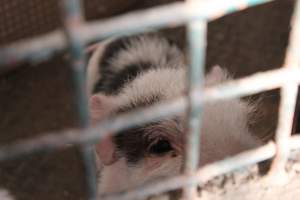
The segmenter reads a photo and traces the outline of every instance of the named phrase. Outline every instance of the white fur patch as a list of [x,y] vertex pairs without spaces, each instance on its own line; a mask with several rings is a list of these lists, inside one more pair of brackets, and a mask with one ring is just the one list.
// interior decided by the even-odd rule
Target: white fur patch
[[115,98],[118,102],[119,107],[137,103],[141,100],[146,99],[150,99],[154,96],[158,96],[163,100],[167,100],[171,99],[181,96],[185,86],[184,81],[185,83],[185,72],[183,68],[176,68],[178,69],[170,68],[161,68],[150,70],[142,74],[124,88],[119,95]]

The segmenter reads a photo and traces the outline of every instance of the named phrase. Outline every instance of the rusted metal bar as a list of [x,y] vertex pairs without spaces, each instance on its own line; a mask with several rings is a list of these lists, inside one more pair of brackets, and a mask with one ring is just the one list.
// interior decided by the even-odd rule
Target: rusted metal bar
[[[95,40],[99,40],[114,35],[116,35],[142,32],[150,28],[157,28],[169,26],[175,26],[180,25],[192,20],[199,19],[204,19],[211,20],[233,12],[247,8],[247,6],[252,6],[257,5],[271,1],[272,0],[229,0],[225,2],[222,0],[215,0],[213,1],[208,1],[196,9],[192,9],[183,2],[175,3],[143,10],[144,11],[135,11],[130,13],[104,20],[100,20],[83,25],[77,32],[78,36],[83,43],[88,43]],[[38,37],[17,42],[0,48],[0,72],[7,69],[6,65],[15,65],[20,62],[25,61],[30,61],[39,62],[50,58],[55,53],[64,50],[67,46],[67,42],[66,42],[62,31],[54,31],[54,32]]]
[[[64,22],[64,33],[66,36],[66,40],[68,44],[71,57],[71,67],[74,89],[74,101],[75,105],[78,115],[80,128],[83,129],[87,128],[89,124],[89,116],[87,99],[86,95],[85,66],[85,58],[84,54],[83,45],[80,39],[80,35],[78,35],[77,30],[81,27],[83,20],[81,9],[81,0],[63,0],[61,2],[63,22]],[[90,200],[95,200],[97,197],[97,189],[96,168],[94,150],[92,146],[88,144],[82,144],[81,149],[81,153],[85,167],[88,196]]]
[[[194,176],[189,177],[185,175],[181,175],[171,178],[158,180],[152,183],[149,183],[129,191],[122,193],[117,193],[106,196],[102,196],[100,200],[121,200],[142,199],[152,195],[158,194],[164,192],[181,188],[187,185],[196,184],[200,186],[204,185],[207,181],[217,176],[243,168],[271,158],[275,155],[276,151],[276,146],[274,142],[269,142],[269,143],[260,147],[256,149],[247,151],[240,153],[235,156],[203,166],[204,167],[200,168]],[[300,150],[300,136],[294,136],[290,138],[290,139],[288,144],[292,150]]]
[[[69,130],[56,133],[50,133],[38,138],[22,141],[15,144],[0,147],[0,161],[22,155],[40,151],[47,151],[59,148],[63,148],[67,144],[76,144],[95,143],[100,139],[110,133],[114,134],[115,133],[122,129],[126,129],[136,125],[159,119],[166,118],[185,111],[187,107],[187,101],[185,97],[182,97],[170,102],[165,102],[142,109],[123,114],[116,117],[104,120],[94,127],[87,128],[86,130]],[[255,74],[244,78],[227,82],[213,87],[203,89],[200,96],[197,88],[193,90],[193,94],[195,101],[200,105],[206,102],[232,98],[258,93],[263,91],[277,88],[286,83],[300,83],[300,69],[296,68],[293,69],[285,68],[272,70]]]

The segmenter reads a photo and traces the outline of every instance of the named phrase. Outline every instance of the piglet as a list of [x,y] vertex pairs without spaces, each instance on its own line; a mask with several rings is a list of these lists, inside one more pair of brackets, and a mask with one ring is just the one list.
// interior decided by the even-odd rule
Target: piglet
[[[185,63],[183,54],[174,43],[161,36],[154,34],[147,35],[137,35],[107,40],[97,45],[88,63],[87,76],[87,88],[89,95],[89,100],[91,123],[97,123],[107,117],[127,112],[139,108],[174,99],[183,95],[186,87],[185,78],[187,67]],[[121,131],[115,136],[106,137],[95,146],[95,154],[100,175],[99,182],[99,195],[127,190],[155,179],[165,177],[174,176],[182,172],[184,163],[185,141],[185,115],[182,113],[170,118],[156,121]],[[258,146],[260,142],[252,136],[247,127],[249,116],[256,107],[239,99],[232,99],[204,104],[201,134],[200,164],[201,166]],[[231,78],[226,70],[216,66],[211,69],[205,78],[205,87],[221,83]]]

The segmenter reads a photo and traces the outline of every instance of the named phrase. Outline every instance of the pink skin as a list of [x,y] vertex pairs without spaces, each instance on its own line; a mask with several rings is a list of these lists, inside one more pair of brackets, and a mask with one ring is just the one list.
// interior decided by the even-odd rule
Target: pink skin
[[[110,105],[109,100],[110,99],[103,95],[95,95],[91,97],[90,96],[89,105],[91,123],[92,125],[102,120],[108,113],[110,109],[110,107],[106,107],[103,105]],[[102,164],[104,165],[108,165],[113,164],[116,160],[115,147],[111,136],[105,136],[96,146],[96,152],[99,157]]]

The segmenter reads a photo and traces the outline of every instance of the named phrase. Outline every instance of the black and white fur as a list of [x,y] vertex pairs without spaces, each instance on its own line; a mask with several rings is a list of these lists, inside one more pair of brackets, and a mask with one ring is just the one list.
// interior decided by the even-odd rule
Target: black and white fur
[[[106,117],[133,110],[137,108],[151,105],[163,101],[167,101],[183,95],[185,90],[185,81],[186,65],[182,54],[175,44],[158,35],[140,35],[108,40],[98,45],[89,62],[87,72],[87,85],[90,98],[90,110],[92,123],[96,123]],[[105,139],[96,146],[96,153],[100,173],[99,194],[123,191],[159,177],[173,176],[181,172],[183,164],[185,144],[184,113],[172,118],[153,122],[126,130],[114,137]],[[247,127],[248,115],[253,111],[254,107],[239,99],[234,99],[205,104],[202,124],[201,159],[201,166],[259,145],[258,141],[250,134]],[[219,67],[215,67],[206,75],[205,86],[222,83],[230,78],[227,72]]]

